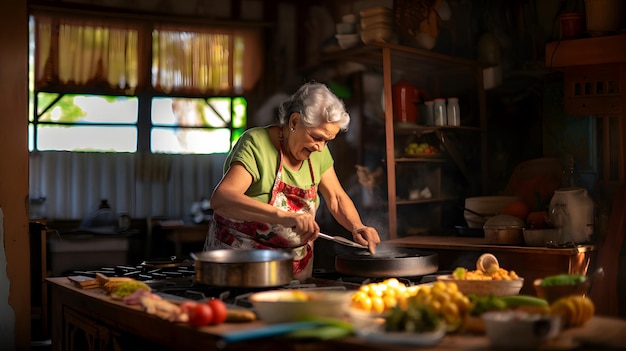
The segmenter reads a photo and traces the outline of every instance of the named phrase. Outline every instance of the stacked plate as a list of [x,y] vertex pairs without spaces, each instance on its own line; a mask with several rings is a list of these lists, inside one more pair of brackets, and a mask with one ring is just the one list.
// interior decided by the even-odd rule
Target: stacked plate
[[380,6],[365,9],[360,11],[361,40],[366,44],[375,41],[389,41],[393,35],[393,16],[391,8]]

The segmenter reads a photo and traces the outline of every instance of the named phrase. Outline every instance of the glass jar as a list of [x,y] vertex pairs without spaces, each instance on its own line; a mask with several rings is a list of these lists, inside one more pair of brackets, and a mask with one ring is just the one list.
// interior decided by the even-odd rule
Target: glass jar
[[460,109],[457,97],[449,97],[447,103],[447,124],[453,126],[460,126]]
[[434,124],[438,126],[442,126],[446,125],[447,121],[447,117],[446,100],[443,98],[437,98],[435,99],[434,100],[434,112],[433,110],[434,118]]

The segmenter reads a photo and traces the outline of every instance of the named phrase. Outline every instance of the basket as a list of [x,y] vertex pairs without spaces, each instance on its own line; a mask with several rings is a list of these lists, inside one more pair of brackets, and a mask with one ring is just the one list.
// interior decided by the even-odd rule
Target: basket
[[490,295],[497,296],[501,296],[518,295],[524,283],[524,279],[520,278],[515,280],[459,280],[450,275],[442,275],[437,277],[438,280],[446,282],[454,282],[462,293],[466,295],[472,294],[484,296]]

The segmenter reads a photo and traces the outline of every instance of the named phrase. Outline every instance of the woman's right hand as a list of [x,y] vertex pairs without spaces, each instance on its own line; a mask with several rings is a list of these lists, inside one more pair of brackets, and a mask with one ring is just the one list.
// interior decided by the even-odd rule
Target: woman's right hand
[[312,240],[316,237],[320,230],[319,226],[315,220],[314,216],[308,213],[286,213],[289,215],[286,222],[283,226],[292,228],[293,231],[300,236],[303,242],[307,242]]

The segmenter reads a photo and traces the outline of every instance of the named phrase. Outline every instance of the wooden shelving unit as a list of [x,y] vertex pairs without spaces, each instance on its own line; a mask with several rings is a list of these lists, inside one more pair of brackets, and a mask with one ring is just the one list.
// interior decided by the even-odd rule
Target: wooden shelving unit
[[[388,43],[376,43],[366,45],[328,54],[320,58],[321,63],[341,61],[356,62],[381,71],[383,76],[385,116],[385,160],[387,176],[388,208],[389,214],[389,237],[393,239],[402,236],[398,231],[398,206],[434,203],[448,201],[455,197],[443,194],[436,188],[432,199],[415,200],[399,199],[397,195],[397,166],[412,163],[420,163],[449,162],[450,159],[458,165],[470,184],[475,184],[477,189],[486,188],[487,182],[486,176],[488,168],[487,160],[486,99],[483,87],[483,71],[488,65],[472,60],[450,56],[429,51]],[[471,77],[476,84],[472,87],[476,109],[474,124],[458,127],[417,125],[408,127],[395,125],[392,107],[392,75],[393,71],[401,71],[408,76],[427,77],[437,82],[437,85],[446,84],[454,84],[458,76]],[[446,145],[446,157],[441,159],[423,158],[406,158],[398,154],[397,136],[420,135],[434,132],[441,144]],[[455,148],[449,140],[449,132],[471,132],[480,134],[481,172],[479,177],[469,171]]]

